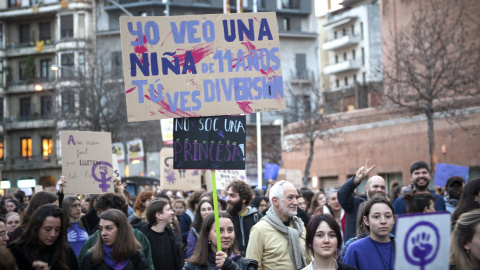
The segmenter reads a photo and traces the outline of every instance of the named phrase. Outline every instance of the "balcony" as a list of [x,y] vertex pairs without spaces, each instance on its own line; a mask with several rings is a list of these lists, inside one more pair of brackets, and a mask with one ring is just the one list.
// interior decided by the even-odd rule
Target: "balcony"
[[13,116],[9,118],[4,118],[4,124],[5,130],[18,130],[25,129],[48,128],[56,128],[56,117],[52,114],[45,115],[25,116],[17,117]]
[[36,84],[41,84],[44,90],[54,89],[55,83],[55,78],[51,77],[49,78],[38,78],[34,79],[18,80],[13,80],[7,81],[6,86],[7,84],[7,94],[21,93],[36,92],[35,87]]
[[358,34],[353,35],[349,34],[350,35],[346,35],[326,41],[323,45],[323,49],[327,51],[337,50],[346,48],[355,45],[359,43],[361,39],[360,35]]
[[326,75],[330,75],[344,72],[356,70],[360,69],[361,66],[359,61],[357,60],[349,60],[345,61],[333,64],[327,66],[323,69],[323,73]]
[[6,46],[5,51],[5,55],[8,57],[14,57],[19,56],[36,54],[43,53],[54,53],[56,49],[55,48],[55,40],[51,39],[47,39],[49,40],[44,40],[43,50],[39,52],[37,50],[36,51],[37,47],[36,41],[31,41],[26,43],[8,44]]
[[35,169],[46,168],[59,167],[56,156],[45,156],[37,155],[39,156],[21,157],[15,157],[7,158],[7,162],[6,167],[10,166],[11,169],[19,170],[30,169]]

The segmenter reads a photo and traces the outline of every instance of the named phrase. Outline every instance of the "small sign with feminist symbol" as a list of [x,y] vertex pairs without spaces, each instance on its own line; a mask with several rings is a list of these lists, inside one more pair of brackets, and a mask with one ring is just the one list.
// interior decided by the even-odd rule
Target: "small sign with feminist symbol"
[[61,132],[62,168],[62,173],[68,185],[64,188],[64,194],[99,194],[109,192],[114,192],[114,186],[111,182],[111,177],[114,172],[112,164],[111,134],[107,132],[62,131]]
[[447,212],[437,212],[435,213],[424,213],[400,215],[397,218],[396,243],[395,269],[413,269],[426,270],[430,269],[441,270],[447,270],[449,266],[450,230],[450,214]]

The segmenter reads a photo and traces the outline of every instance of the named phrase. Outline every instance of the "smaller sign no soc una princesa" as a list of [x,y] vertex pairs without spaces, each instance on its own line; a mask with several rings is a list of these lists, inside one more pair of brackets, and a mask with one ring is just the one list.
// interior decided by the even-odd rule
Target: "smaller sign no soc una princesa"
[[218,116],[213,117],[179,118],[175,119],[173,135],[174,141],[173,147],[174,151],[174,169],[214,169],[245,170],[245,164],[246,121],[246,116]]

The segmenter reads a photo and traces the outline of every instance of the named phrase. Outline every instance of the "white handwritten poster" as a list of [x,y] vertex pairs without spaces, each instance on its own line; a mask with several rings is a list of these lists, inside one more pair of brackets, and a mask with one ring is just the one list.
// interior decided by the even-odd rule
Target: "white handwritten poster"
[[113,173],[111,145],[111,134],[108,132],[92,132],[70,131],[61,131],[62,163],[62,173],[67,181],[67,185],[64,189],[64,194],[98,194],[110,192],[114,192],[113,184],[110,179]]
[[[215,177],[217,190],[225,190],[225,189],[231,181],[236,180],[240,180],[247,181],[246,172],[245,170],[215,170]],[[205,171],[205,175],[204,177],[207,188],[208,191],[212,191],[212,183],[211,170],[207,170]]]
[[436,212],[434,213],[424,213],[399,215],[397,218],[397,226],[395,237],[395,269],[424,270],[449,270],[450,227],[450,212]]

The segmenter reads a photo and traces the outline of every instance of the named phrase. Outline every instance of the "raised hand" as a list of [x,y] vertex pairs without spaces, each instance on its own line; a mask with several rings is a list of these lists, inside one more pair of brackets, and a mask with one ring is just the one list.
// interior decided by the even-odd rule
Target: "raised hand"
[[377,166],[375,165],[370,166],[372,167],[368,167],[368,163],[369,161],[367,158],[365,165],[366,166],[363,166],[358,169],[354,178],[354,184],[358,184],[362,179],[366,177],[369,173],[371,171]]
[[60,179],[58,184],[60,189],[60,192],[63,193],[64,186],[65,187],[67,186],[66,181],[63,175],[59,177],[61,178]]
[[411,238],[412,243],[414,247],[412,251],[414,257],[419,258],[420,262],[424,262],[428,255],[432,252],[433,248],[433,246],[429,243],[430,237],[430,235],[423,232],[423,233],[419,234],[418,233],[416,237]]
[[218,251],[216,254],[215,262],[217,267],[218,268],[222,268],[223,265],[227,257],[227,255],[226,253],[222,251]]

